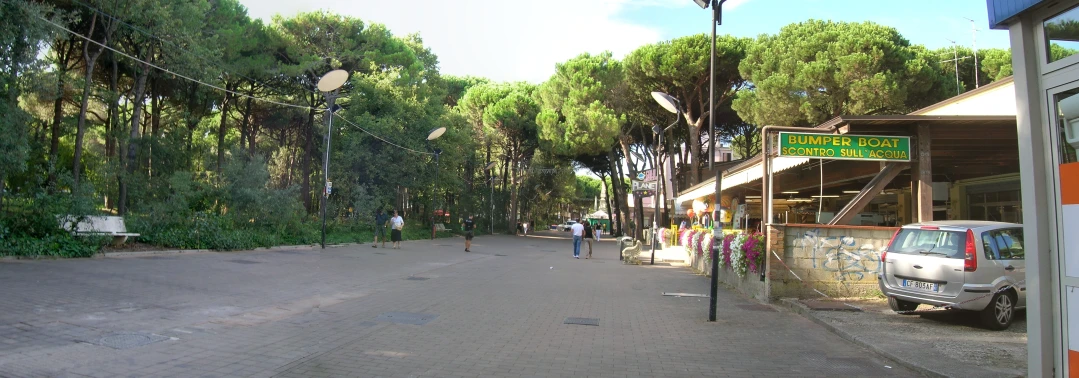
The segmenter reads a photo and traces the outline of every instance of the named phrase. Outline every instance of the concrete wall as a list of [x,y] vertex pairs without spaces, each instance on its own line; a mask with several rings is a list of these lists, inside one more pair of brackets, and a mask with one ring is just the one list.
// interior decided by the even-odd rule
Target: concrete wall
[[[886,247],[897,228],[892,227],[839,226],[817,225],[777,225],[777,234],[772,249],[782,257],[782,263],[769,253],[770,298],[798,297],[803,298],[820,298],[809,286],[834,297],[854,297],[872,295],[878,291],[876,275],[880,267],[880,253]],[[787,266],[805,281],[804,285],[788,271]],[[782,240],[782,245],[777,244]]]

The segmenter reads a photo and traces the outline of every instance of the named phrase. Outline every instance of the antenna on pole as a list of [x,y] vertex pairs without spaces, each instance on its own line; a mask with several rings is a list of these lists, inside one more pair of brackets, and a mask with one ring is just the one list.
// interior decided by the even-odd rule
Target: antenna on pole
[[958,60],[969,58],[970,57],[958,57],[958,49],[956,41],[946,38],[945,39],[952,43],[953,47],[953,54],[954,58],[949,60],[944,60],[940,63],[954,62],[955,72],[956,75],[957,95],[961,94],[961,89],[959,73],[958,68]]
[[978,51],[976,43],[976,37],[979,30],[976,26],[976,22],[972,19],[964,17],[962,17],[968,20],[971,24],[972,36],[972,42],[974,61],[974,75],[976,84],[976,88],[980,88],[980,84],[979,77],[980,71],[978,63]]

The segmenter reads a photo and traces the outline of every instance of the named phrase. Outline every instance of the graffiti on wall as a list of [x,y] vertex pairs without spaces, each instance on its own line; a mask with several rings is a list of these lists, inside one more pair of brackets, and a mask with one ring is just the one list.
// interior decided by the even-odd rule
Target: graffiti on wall
[[860,281],[873,278],[880,269],[880,253],[884,246],[875,244],[872,239],[849,236],[822,236],[819,229],[806,230],[801,237],[796,240],[793,253],[797,256],[802,256],[810,260],[813,269],[817,269],[833,273],[835,279],[841,281]]

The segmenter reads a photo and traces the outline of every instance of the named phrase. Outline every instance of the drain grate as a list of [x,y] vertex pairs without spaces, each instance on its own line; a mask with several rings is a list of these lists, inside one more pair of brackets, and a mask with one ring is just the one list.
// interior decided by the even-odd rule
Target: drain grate
[[244,264],[257,264],[261,262],[257,261],[240,259],[235,259],[233,260],[227,260],[230,262]]
[[501,254],[497,254],[493,255],[496,256],[505,257],[509,255]]
[[544,252],[559,252],[556,250],[541,250]]
[[451,247],[455,245],[447,244],[435,244],[435,246],[447,247]]
[[374,252],[374,254],[381,255],[386,255],[386,253],[380,252]]
[[583,325],[595,326],[599,326],[599,318],[585,318],[571,317],[567,317],[564,322],[564,324]]
[[275,251],[276,253],[294,255],[303,255],[304,253],[303,251],[291,250],[283,250],[279,251]]
[[98,340],[96,344],[116,349],[128,349],[146,345],[166,340],[168,340],[168,337],[153,334],[131,333],[125,333],[106,336]]
[[430,279],[427,277],[409,276],[411,277],[406,278],[406,280],[423,281]]
[[745,305],[737,305],[737,307],[746,310],[750,311],[767,312],[776,312],[776,310],[770,306],[759,304],[749,304]]
[[410,313],[406,312],[387,312],[378,316],[376,320],[379,321],[402,324],[419,325],[425,325],[439,316],[436,314]]

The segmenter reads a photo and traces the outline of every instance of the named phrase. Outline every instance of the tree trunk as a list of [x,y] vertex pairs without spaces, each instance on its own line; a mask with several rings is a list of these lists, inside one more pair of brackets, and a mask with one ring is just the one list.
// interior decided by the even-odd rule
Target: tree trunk
[[[143,97],[145,93],[146,81],[149,74],[149,66],[146,64],[142,64],[138,74],[135,91],[132,103],[132,115],[130,120],[131,124],[127,147],[126,158],[121,158],[121,163],[125,168],[126,174],[134,174],[136,167],[137,147],[136,142],[139,138],[139,125],[142,115],[142,105]],[[123,174],[118,176],[120,188],[119,203],[119,212],[121,216],[126,214],[127,206],[128,185]]]
[[311,171],[311,167],[313,163],[313,153],[314,145],[313,141],[314,135],[314,126],[313,121],[315,113],[315,109],[309,110],[307,123],[305,128],[306,132],[304,154],[301,160],[302,181],[300,193],[306,210],[309,214],[314,211],[312,202]]
[[[239,145],[241,150],[245,147],[248,139],[249,138],[253,139],[253,135],[249,135],[249,121],[251,109],[251,99],[247,98],[244,108],[242,112],[241,127],[240,137],[241,137]],[[249,152],[249,155],[253,155],[254,151],[253,150]]]
[[[221,114],[217,136],[217,159],[216,168],[219,181],[223,175],[223,170],[225,151],[225,133],[227,129],[227,115],[232,102],[233,96],[227,91],[222,101]],[[230,91],[234,88],[230,85],[225,85],[226,90]]]
[[[50,131],[50,145],[48,157],[48,169],[46,187],[49,192],[54,192],[56,183],[56,168],[58,156],[60,133],[60,128],[63,116],[62,110],[64,86],[64,77],[66,73],[61,67],[56,73],[58,78],[57,83],[57,97],[54,101],[53,108],[54,113]],[[63,66],[67,63],[59,63]],[[60,56],[63,57],[62,51]]]
[[[88,103],[92,88],[93,71],[98,57],[106,50],[103,48],[98,48],[96,52],[91,55],[89,49],[91,42],[85,41],[83,48],[83,55],[86,66],[86,71],[83,95],[81,99],[80,110],[78,117],[73,160],[73,181],[76,193],[80,183],[81,161],[86,120],[86,113],[88,109]],[[92,17],[88,36],[92,36],[96,25],[96,12]],[[102,44],[107,44],[109,35],[112,28],[107,26],[106,35]]]

